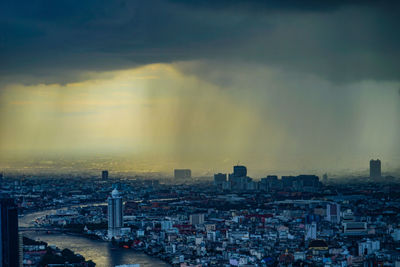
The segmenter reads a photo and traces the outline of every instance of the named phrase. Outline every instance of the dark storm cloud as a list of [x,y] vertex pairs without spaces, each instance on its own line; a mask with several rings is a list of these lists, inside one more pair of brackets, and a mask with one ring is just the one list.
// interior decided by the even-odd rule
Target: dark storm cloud
[[[210,0],[171,0],[169,1],[194,7],[207,8],[207,9],[214,8],[220,9],[233,8],[243,10],[266,12],[281,11],[290,11],[299,12],[303,11],[307,12],[314,11],[333,11],[343,6],[354,5],[375,5],[377,1],[371,0],[328,0],[324,1],[314,0],[305,0],[301,1],[295,0],[288,0],[284,1],[278,0],[255,0],[251,1],[247,0],[220,0],[216,1]],[[385,5],[391,1],[382,4]]]
[[335,81],[366,79],[399,80],[400,38],[398,34],[398,5],[393,1],[349,1],[226,1],[188,1],[178,0],[158,1],[1,1],[0,6],[0,74],[3,82],[20,82],[23,75],[25,82],[65,82],[80,79],[83,72],[122,69],[150,63],[210,59],[235,63],[254,62],[282,68],[313,73]]

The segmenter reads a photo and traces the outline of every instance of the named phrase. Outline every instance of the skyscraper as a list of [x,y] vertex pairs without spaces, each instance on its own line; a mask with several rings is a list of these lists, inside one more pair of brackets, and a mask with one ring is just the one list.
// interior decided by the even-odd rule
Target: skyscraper
[[326,172],[323,176],[323,183],[325,186],[328,182],[328,175]]
[[246,177],[247,175],[247,168],[244,166],[236,165],[235,167],[234,165],[234,170],[233,175],[237,177]]
[[223,185],[223,183],[227,181],[227,175],[222,173],[216,173],[218,174],[214,174],[214,184],[216,187],[221,189]]
[[122,198],[119,193],[117,189],[114,189],[111,194],[111,195],[108,199],[108,237],[110,238],[119,236],[121,232],[121,228],[123,227],[123,215]]
[[371,159],[373,160],[370,160],[370,178],[380,178],[381,176],[381,161],[379,159],[375,160]]
[[0,240],[1,238],[0,247],[0,266],[15,267],[20,267],[20,250],[19,246],[18,223],[18,212],[17,207],[13,199],[7,198],[0,198]]
[[305,240],[315,240],[317,237],[317,223],[315,222],[310,223],[312,224],[306,224],[305,227]]
[[174,172],[174,178],[179,180],[182,179],[190,179],[191,177],[191,170],[189,169],[175,169]]
[[327,204],[326,213],[327,218],[326,216],[327,221],[331,222],[332,223],[336,223],[336,224],[340,223],[340,205],[336,203],[329,203]]
[[109,175],[108,170],[103,170],[102,173],[102,179],[104,180],[108,179],[108,173]]
[[204,224],[204,214],[193,214],[189,216],[190,220],[190,224],[192,225],[195,225]]
[[231,174],[229,174],[229,181],[231,185],[231,189],[234,190],[239,191],[246,190],[247,188],[247,184],[252,181],[250,177],[247,177],[247,168],[244,166],[237,165],[233,167],[233,173]]

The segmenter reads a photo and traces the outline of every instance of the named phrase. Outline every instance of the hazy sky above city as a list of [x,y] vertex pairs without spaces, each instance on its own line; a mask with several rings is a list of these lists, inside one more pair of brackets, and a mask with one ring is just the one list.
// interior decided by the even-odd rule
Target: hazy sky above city
[[[400,168],[400,43],[399,26],[400,4],[396,1],[227,1],[162,0],[142,1],[7,1],[0,2],[0,151],[3,157],[23,158],[29,156],[52,157],[66,155],[78,158],[99,155],[132,158],[132,165],[120,167],[148,171],[172,172],[173,168],[192,168],[196,174],[230,171],[231,166],[239,162],[248,166],[251,174],[285,171],[301,172],[314,170],[323,171],[367,169],[370,158],[381,158],[384,169],[394,170]],[[135,165],[135,161],[146,162],[144,169]]]

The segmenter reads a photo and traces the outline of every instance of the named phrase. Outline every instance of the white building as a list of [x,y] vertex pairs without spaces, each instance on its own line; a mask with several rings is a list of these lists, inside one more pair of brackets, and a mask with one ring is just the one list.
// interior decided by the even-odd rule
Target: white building
[[372,254],[373,253],[379,250],[380,250],[380,241],[376,240],[377,241],[373,241],[368,239],[367,240],[359,243],[358,246],[358,250],[359,256]]
[[312,224],[307,224],[305,228],[306,231],[305,236],[305,240],[313,240],[317,239],[317,224],[316,222],[312,222]]
[[108,199],[108,236],[110,240],[113,236],[114,238],[121,235],[121,229],[123,226],[123,215],[122,198],[119,193],[117,189],[114,189],[111,194],[111,195]]

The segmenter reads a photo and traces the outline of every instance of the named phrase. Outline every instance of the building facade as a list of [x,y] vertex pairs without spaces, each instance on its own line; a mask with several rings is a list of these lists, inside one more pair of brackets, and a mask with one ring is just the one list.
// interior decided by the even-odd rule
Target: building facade
[[109,170],[103,170],[102,173],[102,179],[104,180],[108,179],[109,172],[107,171]]
[[381,161],[379,159],[375,160],[371,159],[373,160],[370,160],[370,178],[380,178],[381,176]]
[[222,189],[223,185],[223,183],[227,181],[227,174],[221,173],[216,173],[218,174],[214,174],[214,184],[217,188]]
[[189,179],[191,178],[191,170],[189,169],[175,169],[174,172],[174,178],[178,180]]
[[122,198],[119,193],[117,189],[114,189],[111,194],[111,195],[108,199],[108,236],[110,239],[114,237],[115,238],[121,235],[121,229],[123,226],[123,207]]
[[193,214],[191,215],[190,216],[190,224],[193,225],[199,225],[204,224],[204,216],[205,218],[204,214]]
[[327,221],[331,222],[332,223],[336,223],[336,224],[340,223],[340,218],[341,220],[340,213],[340,205],[336,203],[329,203],[327,204],[326,213],[326,217]]
[[1,240],[0,245],[0,266],[16,267],[20,267],[20,249],[19,242],[20,240],[18,232],[18,210],[13,199],[7,198],[1,198],[0,201],[0,236]]

